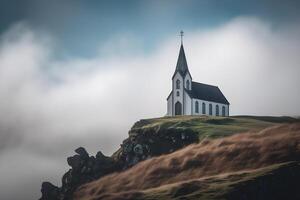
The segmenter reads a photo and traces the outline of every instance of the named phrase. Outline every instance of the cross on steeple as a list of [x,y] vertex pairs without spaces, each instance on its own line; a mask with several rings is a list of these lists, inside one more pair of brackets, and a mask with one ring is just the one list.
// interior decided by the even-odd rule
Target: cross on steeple
[[181,40],[181,44],[183,44],[183,39],[184,33],[181,29],[180,34]]

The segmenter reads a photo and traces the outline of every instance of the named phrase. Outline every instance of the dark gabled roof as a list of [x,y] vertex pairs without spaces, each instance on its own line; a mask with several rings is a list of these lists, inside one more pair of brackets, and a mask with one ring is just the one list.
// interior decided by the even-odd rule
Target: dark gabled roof
[[219,88],[216,86],[204,84],[202,83],[192,82],[192,90],[186,90],[186,91],[192,99],[193,98],[209,101],[225,104],[229,105],[229,103]]
[[187,63],[185,54],[184,49],[182,43],[181,45],[178,58],[176,68],[173,76],[173,78],[177,71],[178,72],[184,77],[188,72],[189,74],[189,71]]

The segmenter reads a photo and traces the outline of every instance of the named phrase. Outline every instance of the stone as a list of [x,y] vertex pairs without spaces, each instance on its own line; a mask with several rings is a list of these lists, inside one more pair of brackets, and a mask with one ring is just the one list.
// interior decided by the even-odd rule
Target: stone
[[75,155],[71,157],[68,157],[67,159],[68,165],[72,167],[72,169],[76,171],[79,170],[80,170],[82,161],[80,155]]
[[131,152],[133,148],[133,144],[128,141],[123,141],[126,142],[122,144],[124,144],[123,147],[123,151],[126,153],[130,153]]
[[49,182],[43,182],[42,185],[41,189],[42,197],[41,196],[40,200],[59,200],[59,188],[55,186]]
[[100,151],[98,151],[96,155],[96,160],[102,160],[106,158],[106,156]]
[[80,147],[76,149],[75,152],[80,155],[83,159],[88,159],[89,158],[89,154],[87,152],[83,147]]
[[76,155],[67,158],[67,162],[71,169],[63,175],[61,189],[49,183],[42,184],[42,200],[70,200],[75,189],[82,184],[95,180],[110,173],[126,169],[144,160],[167,153],[175,151],[185,146],[198,141],[198,135],[190,130],[174,129],[170,128],[166,129],[158,128],[156,129],[151,128],[147,129],[135,129],[130,132],[129,137],[123,141],[121,147],[113,156],[109,157],[105,156],[101,151],[97,152],[96,156],[89,156],[88,152],[82,147],[75,149]]
[[140,155],[144,154],[143,153],[143,148],[141,144],[137,144],[134,148],[134,150],[135,154]]

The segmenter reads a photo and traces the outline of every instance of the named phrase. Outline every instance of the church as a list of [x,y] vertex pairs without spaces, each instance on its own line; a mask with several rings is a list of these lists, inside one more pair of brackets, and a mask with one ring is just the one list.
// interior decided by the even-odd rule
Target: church
[[172,77],[172,90],[167,98],[167,116],[186,115],[196,115],[219,116],[229,116],[229,102],[218,87],[211,85],[195,82],[192,79],[191,73],[189,71],[184,50],[183,44],[181,39],[181,44],[179,54],[175,71]]

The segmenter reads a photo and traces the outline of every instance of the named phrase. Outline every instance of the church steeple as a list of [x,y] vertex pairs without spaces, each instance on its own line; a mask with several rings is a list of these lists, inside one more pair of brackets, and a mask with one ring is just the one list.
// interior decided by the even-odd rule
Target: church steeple
[[187,63],[185,54],[183,44],[181,44],[181,45],[178,58],[176,68],[175,73],[178,71],[180,73],[184,76],[187,72],[189,72]]
[[185,32],[181,31],[180,34],[181,40],[181,44],[178,58],[175,71],[173,76],[173,78],[177,71],[178,72],[184,77],[188,72],[190,74],[187,63],[185,54],[183,44],[183,33]]

